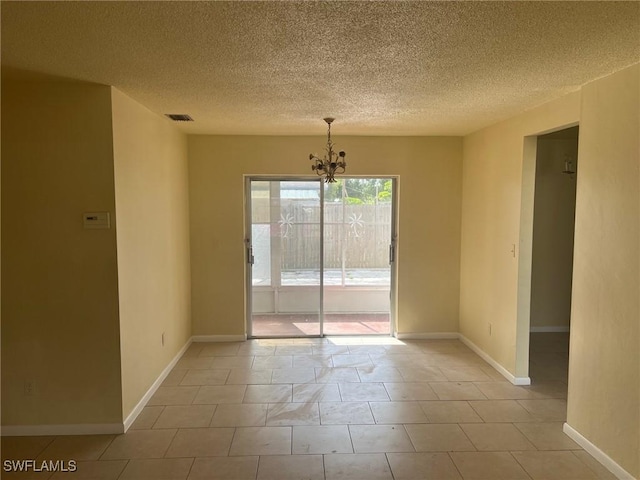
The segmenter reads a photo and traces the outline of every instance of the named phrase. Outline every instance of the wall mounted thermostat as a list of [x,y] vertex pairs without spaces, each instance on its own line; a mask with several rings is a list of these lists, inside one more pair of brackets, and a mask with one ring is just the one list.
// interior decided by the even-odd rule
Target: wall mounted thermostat
[[110,212],[84,212],[83,215],[83,227],[86,229],[110,229]]

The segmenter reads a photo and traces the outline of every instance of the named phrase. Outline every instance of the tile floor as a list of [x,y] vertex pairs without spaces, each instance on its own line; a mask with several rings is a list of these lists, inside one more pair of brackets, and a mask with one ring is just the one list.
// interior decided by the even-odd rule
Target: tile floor
[[476,479],[582,480],[615,478],[561,431],[566,412],[566,374],[555,368],[565,346],[561,337],[532,338],[534,384],[529,387],[513,386],[458,340],[400,341],[385,337],[262,340],[222,344],[193,343],[126,434],[77,437],[2,437],[2,458],[76,459],[79,470],[74,474],[5,475],[1,478],[178,480],[215,479],[287,480]]

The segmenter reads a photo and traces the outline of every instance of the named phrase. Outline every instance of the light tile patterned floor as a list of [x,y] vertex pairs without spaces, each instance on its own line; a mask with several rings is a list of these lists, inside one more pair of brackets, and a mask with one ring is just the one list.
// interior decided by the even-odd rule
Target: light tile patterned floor
[[566,412],[566,335],[532,336],[532,387],[513,386],[458,340],[400,341],[386,337],[260,340],[230,344],[192,344],[126,435],[112,436],[2,438],[2,458],[73,459],[79,461],[76,474],[1,475],[6,478],[177,480],[213,479],[236,480],[278,480],[475,479],[582,480],[615,478],[561,431]]

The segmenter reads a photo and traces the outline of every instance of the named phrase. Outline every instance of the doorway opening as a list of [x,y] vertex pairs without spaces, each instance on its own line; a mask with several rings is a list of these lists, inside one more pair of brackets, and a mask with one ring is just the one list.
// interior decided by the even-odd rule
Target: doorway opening
[[342,177],[335,183],[327,184],[318,179],[248,177],[246,181],[247,313],[247,331],[249,337],[297,337],[335,335],[392,335],[392,298],[395,227],[395,179]]
[[531,286],[529,356],[529,376],[533,382],[561,382],[566,384],[568,380],[569,345],[576,195],[576,184],[578,172],[578,142],[579,126],[537,136],[531,272]]

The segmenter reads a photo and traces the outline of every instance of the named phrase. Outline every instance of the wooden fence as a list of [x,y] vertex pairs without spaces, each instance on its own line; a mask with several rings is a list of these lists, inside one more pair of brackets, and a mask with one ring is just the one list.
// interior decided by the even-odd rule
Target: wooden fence
[[[365,204],[358,204],[326,203],[324,210],[324,260],[325,268],[340,268],[344,259],[346,268],[383,268],[389,265],[388,256],[391,232],[391,203]],[[271,242],[280,242],[281,250],[281,270],[313,269],[318,267],[320,256],[320,206],[315,202],[282,199],[278,210],[270,209],[268,202],[254,202],[252,214],[253,224],[270,224]],[[279,217],[270,221],[270,213],[275,217],[279,212]]]

